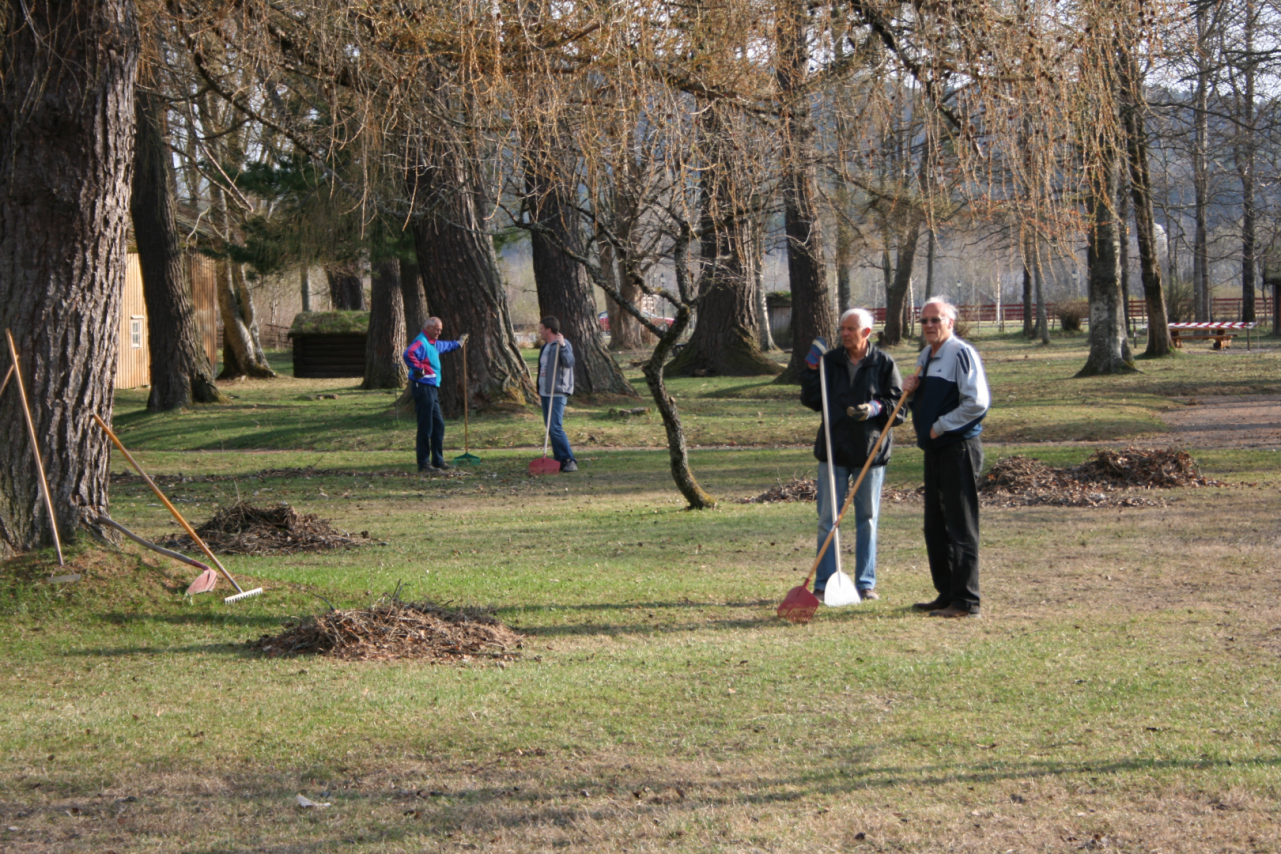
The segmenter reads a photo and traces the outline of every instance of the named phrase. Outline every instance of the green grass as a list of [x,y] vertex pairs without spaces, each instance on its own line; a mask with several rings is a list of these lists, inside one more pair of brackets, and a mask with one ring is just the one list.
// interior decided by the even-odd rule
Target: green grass
[[[812,473],[813,415],[797,411],[792,390],[740,380],[680,380],[677,395],[714,446],[690,455],[700,482],[723,500],[715,511],[687,512],[671,484],[665,450],[646,447],[642,425],[604,422],[610,403],[576,410],[568,427],[598,417],[621,449],[579,443],[580,474],[533,480],[524,474],[533,446],[505,448],[494,438],[526,424],[517,416],[472,424],[481,467],[446,478],[409,475],[407,424],[387,426],[388,397],[292,380],[237,384],[233,406],[158,418],[142,413],[142,393],[120,393],[116,423],[150,472],[191,476],[168,492],[194,522],[237,497],[266,505],[280,500],[386,543],[338,553],[226,559],[229,570],[268,592],[231,607],[215,597],[182,598],[192,569],[81,543],[69,550],[82,582],[47,586],[51,557],[38,553],[4,564],[0,586],[0,850],[29,851],[913,851],[1280,851],[1281,609],[1275,598],[1279,470],[1274,451],[1198,451],[1205,472],[1229,487],[1168,492],[1163,508],[985,508],[983,515],[983,620],[931,621],[906,607],[931,595],[917,502],[882,504],[879,602],[822,611],[804,628],[777,621],[772,607],[808,570],[815,546],[813,505],[737,503],[794,474]],[[1016,441],[1021,432],[1079,439],[1140,437],[1172,394],[1206,395],[1209,388],[1275,391],[1276,353],[1190,353],[1119,380],[1070,380],[1084,353],[1078,339],[1043,350],[1009,338],[982,340],[996,398],[988,457],[1029,452],[1057,466],[1081,462],[1092,445]],[[506,664],[355,663],[262,657],[245,645],[293,616],[364,605],[403,582],[407,595],[462,605],[488,605],[525,636],[519,660]],[[132,480],[112,486],[112,515],[149,537],[177,530],[146,488]],[[888,471],[892,486],[919,484],[920,453],[900,446]],[[767,427],[782,447],[724,448]],[[295,793],[333,806],[301,811]],[[339,401],[298,400],[334,388]]]

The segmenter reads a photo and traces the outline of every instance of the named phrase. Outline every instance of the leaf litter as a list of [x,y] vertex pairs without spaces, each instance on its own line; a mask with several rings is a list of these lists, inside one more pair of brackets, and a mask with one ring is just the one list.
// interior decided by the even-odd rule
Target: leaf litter
[[[195,529],[212,551],[220,554],[253,555],[286,554],[347,548],[373,543],[366,532],[356,535],[338,530],[327,521],[314,514],[302,514],[285,504],[270,508],[255,507],[245,502],[238,502],[220,510],[209,520]],[[181,550],[190,550],[196,546],[188,535],[182,534],[160,542],[166,547]]]
[[[1167,502],[1151,495],[1152,490],[1222,486],[1226,484],[1202,477],[1196,463],[1187,451],[1179,448],[1153,449],[1129,447],[1122,450],[1099,450],[1080,466],[1055,468],[1033,458],[1017,455],[999,460],[983,475],[979,486],[980,500],[983,505],[1008,507],[1042,505],[1088,507],[1111,506],[1164,506]],[[755,496],[742,499],[743,503],[816,501],[817,485],[813,477],[794,477]],[[894,502],[922,498],[924,488],[900,489],[886,486],[882,492],[882,499]]]
[[368,609],[333,609],[323,614],[285,623],[285,631],[276,635],[265,635],[247,645],[270,656],[325,655],[348,661],[369,661],[407,659],[428,659],[436,661],[464,661],[479,657],[501,661],[512,660],[520,655],[522,636],[498,620],[490,609],[472,608],[453,609],[429,601],[409,602],[400,600],[397,593],[384,595]]

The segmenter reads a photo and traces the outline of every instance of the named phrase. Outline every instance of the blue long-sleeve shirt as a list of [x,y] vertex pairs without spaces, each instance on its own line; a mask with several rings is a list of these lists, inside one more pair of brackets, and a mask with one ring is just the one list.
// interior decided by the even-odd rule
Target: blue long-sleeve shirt
[[410,370],[410,381],[438,387],[440,382],[440,354],[447,353],[462,347],[459,341],[434,340],[428,339],[425,333],[420,333],[403,353],[403,358]]

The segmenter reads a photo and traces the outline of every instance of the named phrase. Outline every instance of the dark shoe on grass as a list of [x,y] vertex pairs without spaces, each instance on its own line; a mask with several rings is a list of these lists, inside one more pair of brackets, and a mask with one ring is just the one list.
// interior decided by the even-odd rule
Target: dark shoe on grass
[[563,462],[562,461],[560,470],[562,473],[579,471],[575,460],[571,459]]
[[941,598],[935,598],[937,599],[927,602],[914,603],[912,606],[913,609],[921,611],[931,612],[945,607],[948,603]]
[[813,595],[817,598],[820,603],[824,602],[825,590],[814,590]]
[[858,594],[862,600],[868,600],[872,601],[879,600],[881,597],[873,589],[867,589],[865,590],[858,590]]
[[929,617],[954,618],[976,617],[980,616],[978,611],[973,611],[954,605],[949,605],[948,607],[931,611],[930,610]]

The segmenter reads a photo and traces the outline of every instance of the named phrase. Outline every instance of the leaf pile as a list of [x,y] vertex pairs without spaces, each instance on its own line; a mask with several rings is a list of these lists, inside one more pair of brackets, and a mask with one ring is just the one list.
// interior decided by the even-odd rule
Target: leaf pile
[[[245,502],[237,502],[221,510],[212,518],[195,530],[214,553],[225,554],[256,555],[286,554],[354,547],[370,542],[367,532],[355,536],[335,529],[330,523],[314,514],[302,514],[285,504],[270,508],[257,508]],[[160,544],[179,550],[190,550],[196,546],[186,534],[168,539]]]
[[[817,482],[815,478],[807,477],[793,477],[789,482],[779,483],[759,495],[741,499],[741,503],[760,503],[816,501],[817,495]],[[898,502],[906,499],[919,498],[923,489],[905,490],[885,485],[882,489],[882,500]]]
[[999,506],[1164,506],[1166,501],[1147,495],[1151,490],[1223,485],[1201,476],[1192,457],[1182,449],[1143,449],[1130,447],[1120,451],[1100,450],[1079,467],[1053,468],[1040,461],[1022,456],[1012,456],[999,461],[983,476],[980,486],[980,497],[984,504]]
[[311,654],[327,655],[344,660],[364,661],[402,659],[429,659],[437,661],[464,661],[475,657],[510,661],[519,655],[521,636],[494,617],[490,611],[479,609],[451,609],[429,602],[404,602],[393,596],[385,596],[368,609],[331,610],[327,613],[285,625],[285,631],[275,636],[265,635],[247,645],[272,657]]

